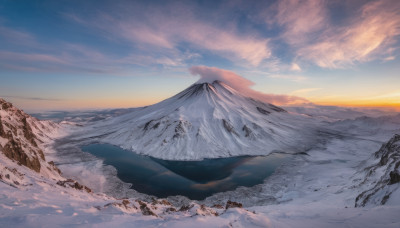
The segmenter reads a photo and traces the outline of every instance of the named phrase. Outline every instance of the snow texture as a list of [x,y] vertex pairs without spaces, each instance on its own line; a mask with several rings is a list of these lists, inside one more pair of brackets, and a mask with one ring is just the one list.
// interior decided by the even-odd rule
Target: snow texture
[[93,141],[112,144],[142,154],[169,160],[200,160],[206,158],[226,157],[244,155],[266,155],[272,152],[281,151],[293,153],[307,150],[316,141],[315,121],[308,117],[290,113],[279,107],[244,96],[221,81],[215,81],[211,83],[195,84],[178,94],[157,104],[140,109],[136,109],[129,113],[102,121],[88,126],[79,134],[75,134],[73,140],[79,140],[88,142]]
[[[10,134],[22,144],[26,144],[24,151],[33,158],[37,149],[43,150],[46,159],[39,159],[44,168],[37,172],[10,159],[0,152],[0,227],[205,227],[400,227],[400,184],[395,173],[399,172],[399,140],[400,126],[399,116],[346,118],[326,121],[323,115],[317,120],[285,112],[278,108],[239,96],[232,100],[224,96],[225,89],[236,95],[224,86],[223,92],[217,88],[221,85],[212,83],[191,88],[201,92],[196,95],[183,93],[163,102],[94,124],[86,122],[87,126],[60,124],[37,120],[14,108],[1,109],[0,150],[10,140],[3,133]],[[276,137],[277,142],[273,140],[267,141],[276,147],[286,146],[290,148],[291,143],[309,141],[309,135],[303,136],[309,129],[319,138],[305,151],[299,153],[281,166],[262,184],[249,188],[241,187],[233,191],[216,194],[200,202],[177,196],[163,199],[134,195],[121,199],[105,194],[101,186],[112,188],[122,182],[108,182],[107,175],[117,175],[104,168],[101,160],[85,156],[83,152],[71,150],[81,143],[90,142],[85,134],[105,142],[118,142],[124,147],[123,141],[141,136],[148,140],[162,133],[159,138],[176,136],[180,141],[170,144],[177,147],[186,139],[189,145],[196,145],[192,137],[196,129],[209,127],[208,131],[202,130],[203,138],[209,139],[218,132],[217,140],[228,140],[237,144],[233,151],[247,144],[248,140],[259,146],[256,141],[262,135],[267,138]],[[35,136],[36,147],[23,133],[24,124],[21,118],[25,117]],[[63,172],[62,176],[48,162],[50,158],[56,161],[66,161],[59,166]],[[251,128],[248,120],[252,120],[263,129]],[[171,131],[149,132],[166,128],[168,122],[171,126]],[[80,183],[64,178],[69,169],[71,177]],[[273,129],[276,135],[265,134],[266,129]],[[207,116],[212,117],[209,124],[201,119]],[[215,94],[204,93],[204,89],[219,92]],[[93,188],[93,192],[84,190],[83,185]],[[61,140],[60,147],[54,147],[57,140]],[[196,159],[206,156],[183,156]],[[238,128],[244,124],[249,128]],[[180,154],[173,154],[169,159]],[[12,132],[15,127],[16,135]],[[135,144],[126,144],[130,147]]]

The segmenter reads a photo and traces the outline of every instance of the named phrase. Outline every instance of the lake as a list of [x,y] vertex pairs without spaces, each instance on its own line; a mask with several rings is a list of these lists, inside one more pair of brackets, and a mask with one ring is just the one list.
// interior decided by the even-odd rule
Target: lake
[[104,164],[112,166],[116,168],[118,178],[124,182],[132,184],[132,188],[139,192],[160,197],[164,197],[178,195],[182,195],[194,200],[201,200],[215,193],[233,190],[240,186],[250,187],[261,183],[274,172],[277,167],[289,158],[289,155],[279,154],[273,154],[266,156],[244,156],[225,158],[209,159],[205,159],[201,161],[174,161],[157,159],[152,157],[140,155],[128,150],[125,150],[119,147],[107,144],[93,144],[81,147],[81,149],[103,160]]

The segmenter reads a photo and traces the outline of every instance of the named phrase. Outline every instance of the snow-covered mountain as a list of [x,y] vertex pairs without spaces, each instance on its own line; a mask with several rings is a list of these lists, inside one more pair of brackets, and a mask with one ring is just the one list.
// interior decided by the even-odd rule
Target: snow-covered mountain
[[46,162],[44,153],[45,145],[58,130],[58,125],[50,121],[39,121],[38,119],[34,118],[20,110],[16,108],[10,103],[0,98],[0,151],[3,156],[42,175],[49,177],[53,177],[58,170],[52,162]]
[[[53,162],[47,160],[49,153],[54,154],[52,144],[55,139],[64,136],[63,126],[49,121],[41,121],[23,112],[4,100],[0,98],[0,227],[48,227],[69,226],[90,227],[94,226],[107,227],[113,226],[124,227],[132,227],[132,222],[141,227],[155,227],[170,220],[171,224],[164,227],[174,227],[177,218],[181,219],[184,227],[192,223],[192,217],[208,217],[211,221],[205,221],[206,226],[218,224],[222,226],[231,223],[247,227],[260,226],[267,221],[264,217],[242,208],[242,204],[229,201],[222,205],[217,205],[210,207],[193,202],[182,202],[174,205],[165,199],[159,200],[147,197],[147,201],[137,198],[119,199],[97,192],[93,193],[91,189],[71,179],[66,179]],[[232,219],[240,216],[244,217],[239,221]]]
[[174,96],[159,103],[150,106],[135,110],[131,112],[94,125],[84,135],[106,143],[117,145],[136,152],[164,159],[185,160],[198,160],[204,158],[226,157],[241,155],[254,155],[267,154],[274,151],[297,152],[306,150],[310,142],[314,139],[311,118],[290,113],[279,107],[250,98],[241,94],[226,84],[220,81],[195,84]]
[[[160,199],[155,199],[150,196],[121,198],[115,198],[98,191],[91,192],[84,181],[80,184],[59,174],[52,162],[48,163],[49,157],[57,157],[60,152],[50,145],[68,128],[74,136],[77,129],[83,129],[87,132],[85,127],[55,124],[51,122],[38,120],[13,107],[10,103],[0,100],[0,141],[0,226],[9,227],[55,227],[59,226],[106,227],[114,226],[123,227],[139,226],[144,227],[327,227],[349,226],[354,227],[399,227],[398,215],[400,211],[399,200],[399,147],[400,137],[396,135],[382,146],[381,140],[370,140],[371,132],[365,129],[375,129],[373,138],[383,138],[400,128],[400,123],[396,121],[397,117],[389,118],[351,119],[346,125],[343,121],[328,124],[336,134],[322,134],[323,139],[304,155],[292,156],[293,160],[284,164],[262,184],[252,187],[241,187],[232,191],[218,193],[200,202],[177,196]],[[279,110],[265,104],[255,106],[271,113],[265,117],[278,119],[299,128],[301,118]],[[96,134],[90,134],[97,137],[108,132],[103,129],[114,121],[118,122],[151,107],[147,107],[128,114],[105,121],[104,125],[98,124],[91,126],[91,130],[102,130]],[[72,147],[64,146],[65,153],[72,153],[68,162],[77,167],[89,164],[75,160],[74,146],[79,142],[66,138],[64,143],[70,143]],[[37,166],[24,164],[20,157],[39,161],[40,167],[39,173]],[[101,180],[86,174],[87,169],[76,174],[84,180]],[[13,144],[17,145],[11,154],[22,155],[7,157],[4,148]],[[147,129],[154,127],[156,123],[149,123]],[[254,107],[254,101],[244,108]],[[242,133],[234,126],[239,136],[243,137]],[[354,132],[348,132],[348,128],[354,128]],[[39,149],[45,154],[43,160]],[[308,119],[303,119],[305,124],[309,124]],[[258,111],[256,107],[257,112],[251,112],[255,117]],[[143,120],[144,124],[148,122],[148,118]],[[304,137],[304,131],[298,137]],[[222,123],[222,129],[227,130]]]
[[366,174],[360,186],[368,189],[357,196],[355,206],[380,205],[384,205],[389,202],[392,205],[398,205],[400,201],[400,135],[396,134],[376,152],[374,154],[367,162],[371,163],[362,171]]

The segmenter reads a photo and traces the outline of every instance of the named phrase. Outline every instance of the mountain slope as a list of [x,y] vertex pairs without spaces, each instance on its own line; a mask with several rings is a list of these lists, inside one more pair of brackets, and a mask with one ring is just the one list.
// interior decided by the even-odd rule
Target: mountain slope
[[57,177],[58,169],[53,165],[55,164],[46,162],[43,151],[45,148],[45,143],[50,140],[52,135],[56,134],[58,130],[58,125],[49,121],[40,121],[37,119],[12,106],[12,104],[0,98],[0,152],[7,158],[36,172],[48,177],[56,175]]
[[241,204],[228,201],[225,206],[209,207],[193,202],[184,202],[180,205],[173,205],[165,199],[159,200],[148,197],[144,199],[132,198],[119,199],[99,193],[94,193],[87,187],[71,179],[64,178],[53,162],[47,162],[45,156],[51,149],[50,145],[59,135],[61,126],[50,121],[41,121],[12,106],[12,104],[0,98],[0,227],[46,227],[73,226],[100,226],[109,227],[121,224],[121,219],[125,220],[123,226],[130,227],[134,222],[139,226],[152,227],[170,221],[174,223],[179,218],[183,219],[198,216],[209,219],[215,224],[218,218],[218,223],[226,225],[233,220],[232,213],[235,217],[245,214],[247,219],[237,222],[249,226],[256,224],[262,224],[264,217],[253,213],[241,208]]
[[367,188],[367,189],[357,196],[355,206],[379,205],[390,204],[398,205],[400,202],[400,135],[396,134],[376,152],[373,157],[373,164],[364,169],[366,174],[360,186]]
[[297,152],[306,150],[313,137],[310,118],[292,114],[281,108],[244,96],[219,80],[212,83],[194,84],[185,90],[172,97],[154,105],[135,110],[127,114],[93,125],[84,134],[97,141],[118,145],[136,152],[164,159],[185,160],[196,160],[204,158],[229,157],[228,156],[266,154],[275,151]]

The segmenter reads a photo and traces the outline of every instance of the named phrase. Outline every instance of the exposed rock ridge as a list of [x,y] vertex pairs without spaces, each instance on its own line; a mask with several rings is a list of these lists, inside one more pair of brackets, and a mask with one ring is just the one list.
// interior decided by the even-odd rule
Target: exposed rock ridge
[[368,204],[383,205],[390,199],[391,194],[395,191],[399,190],[400,186],[400,135],[396,134],[386,143],[382,145],[382,146],[374,155],[376,159],[379,159],[379,161],[373,165],[366,168],[365,170],[367,174],[361,185],[372,185],[373,187],[363,192],[356,197],[355,204],[356,207],[360,207],[368,205]]
[[0,98],[0,111],[2,111],[2,115],[0,115],[0,136],[2,139],[3,145],[0,144],[0,150],[6,157],[10,159],[39,173],[43,165],[52,170],[57,171],[53,166],[45,162],[45,157],[43,151],[38,145],[41,141],[35,133],[34,134],[33,128],[38,129],[38,125],[43,126],[40,121],[33,117],[16,108],[10,103]]

